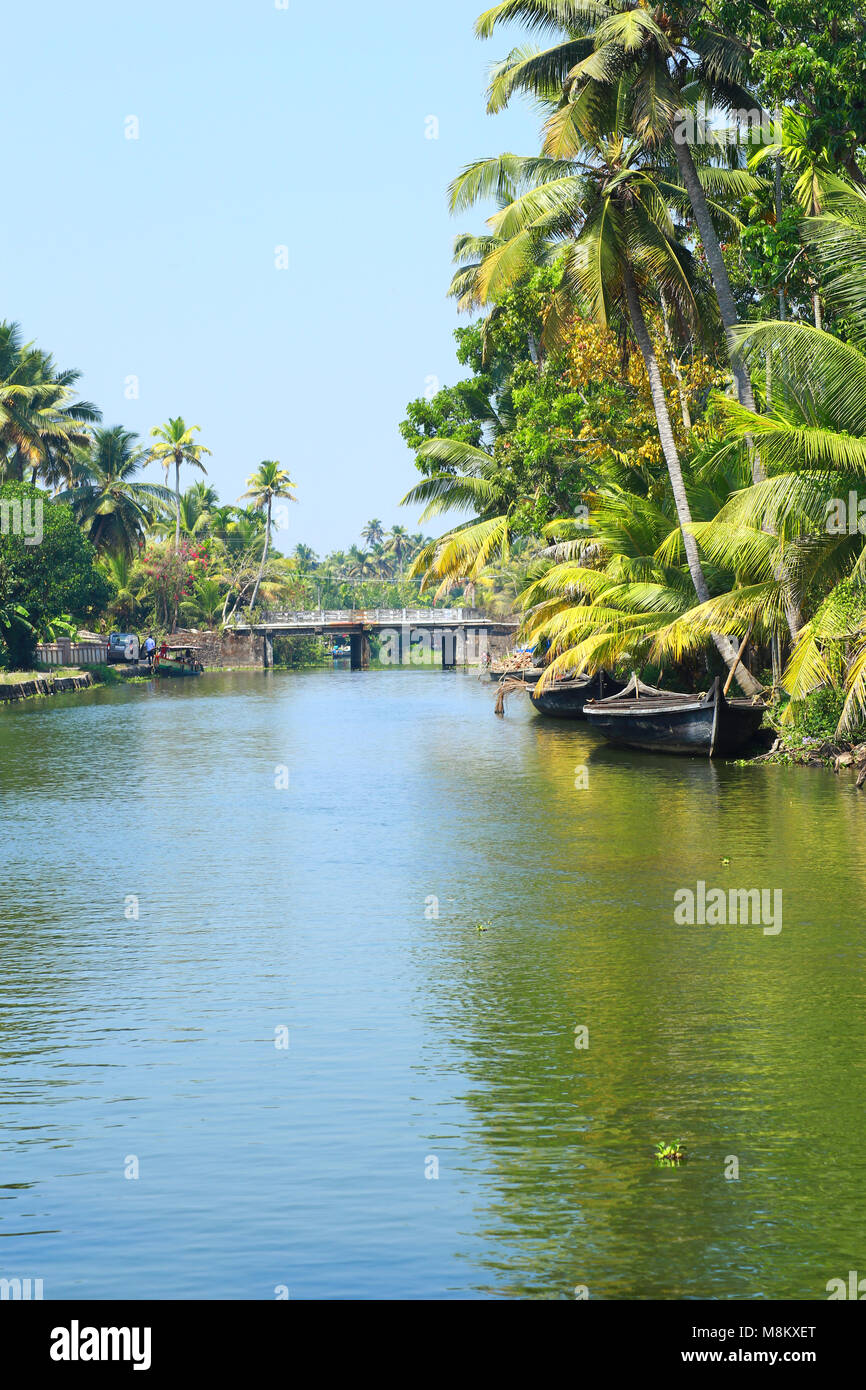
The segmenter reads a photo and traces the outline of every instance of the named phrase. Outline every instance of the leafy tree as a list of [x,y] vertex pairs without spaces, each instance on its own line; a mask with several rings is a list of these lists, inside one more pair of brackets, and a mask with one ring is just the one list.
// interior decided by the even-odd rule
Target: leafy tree
[[12,516],[14,506],[29,508],[33,519],[42,507],[41,538],[37,544],[27,545],[28,536],[14,533],[14,527],[0,537],[0,634],[11,669],[27,669],[33,667],[37,637],[50,621],[63,613],[81,621],[102,610],[112,596],[111,584],[96,564],[96,549],[80,530],[70,505],[51,500],[45,492],[25,483],[0,484],[0,509]]

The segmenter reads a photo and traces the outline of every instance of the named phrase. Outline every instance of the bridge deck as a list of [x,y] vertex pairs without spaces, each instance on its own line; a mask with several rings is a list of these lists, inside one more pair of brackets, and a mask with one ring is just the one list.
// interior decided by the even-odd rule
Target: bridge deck
[[505,634],[515,631],[519,625],[516,620],[493,618],[473,609],[399,609],[284,611],[261,613],[252,623],[248,620],[239,620],[232,627],[237,632],[272,633],[333,633],[405,628],[422,629],[457,629],[497,631]]

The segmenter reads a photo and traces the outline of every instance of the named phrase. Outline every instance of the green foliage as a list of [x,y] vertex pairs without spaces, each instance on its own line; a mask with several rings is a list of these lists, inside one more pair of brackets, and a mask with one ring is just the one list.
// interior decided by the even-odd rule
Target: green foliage
[[[16,502],[31,507],[42,507],[42,540],[37,544],[28,546],[24,535],[0,535],[0,631],[8,663],[14,669],[27,669],[33,665],[38,634],[51,620],[63,613],[82,621],[99,612],[110,600],[112,591],[108,578],[97,568],[95,547],[84,536],[76,521],[71,507],[64,503],[53,501],[42,491],[28,484],[7,483],[0,486],[0,502]],[[24,620],[16,608],[27,614]]]
[[844,692],[833,688],[823,688],[810,693],[801,701],[797,703],[793,719],[793,727],[796,732],[813,737],[832,739],[835,733],[841,717],[845,701]]
[[686,1149],[682,1140],[677,1140],[670,1142],[660,1142],[656,1145],[655,1156],[658,1163],[668,1166],[678,1164],[686,1159]]

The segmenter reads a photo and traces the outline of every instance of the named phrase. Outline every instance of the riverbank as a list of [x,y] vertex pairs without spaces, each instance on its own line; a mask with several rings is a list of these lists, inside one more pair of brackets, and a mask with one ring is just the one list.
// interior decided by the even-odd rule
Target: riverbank
[[854,770],[858,773],[856,784],[859,789],[866,780],[866,742],[861,742],[805,735],[798,732],[778,732],[770,749],[741,762],[745,765],[767,763],[789,766],[804,766],[830,768],[837,773],[846,769]]
[[758,738],[764,741],[763,750],[740,762],[745,765],[766,763],[789,766],[824,767],[838,773],[846,769],[857,771],[857,788],[866,783],[866,742],[862,726],[849,737],[839,736],[837,732],[844,701],[840,694],[821,688],[806,699],[794,723],[784,723],[785,705],[770,705]]
[[0,702],[15,702],[27,698],[44,697],[91,688],[96,685],[113,684],[119,679],[110,667],[98,667],[87,669],[70,667],[22,672],[0,672]]

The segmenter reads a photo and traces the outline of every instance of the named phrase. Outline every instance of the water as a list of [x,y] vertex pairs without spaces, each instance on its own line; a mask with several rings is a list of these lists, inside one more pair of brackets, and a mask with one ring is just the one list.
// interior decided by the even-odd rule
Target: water
[[[0,710],[0,1077],[0,1277],[43,1278],[45,1297],[246,1298],[300,1297],[572,1297],[580,1284],[595,1298],[826,1298],[826,1281],[866,1267],[863,1234],[866,971],[865,794],[828,772],[650,757],[607,748],[586,727],[542,720],[520,699],[497,721],[490,690],[468,674],[401,672],[230,674],[29,702]],[[672,895],[696,885],[781,888],[784,928],[675,926]],[[691,1157],[678,1169],[653,1164],[656,1140],[683,1138]],[[589,1048],[574,1047],[578,1026],[589,1028]]]

